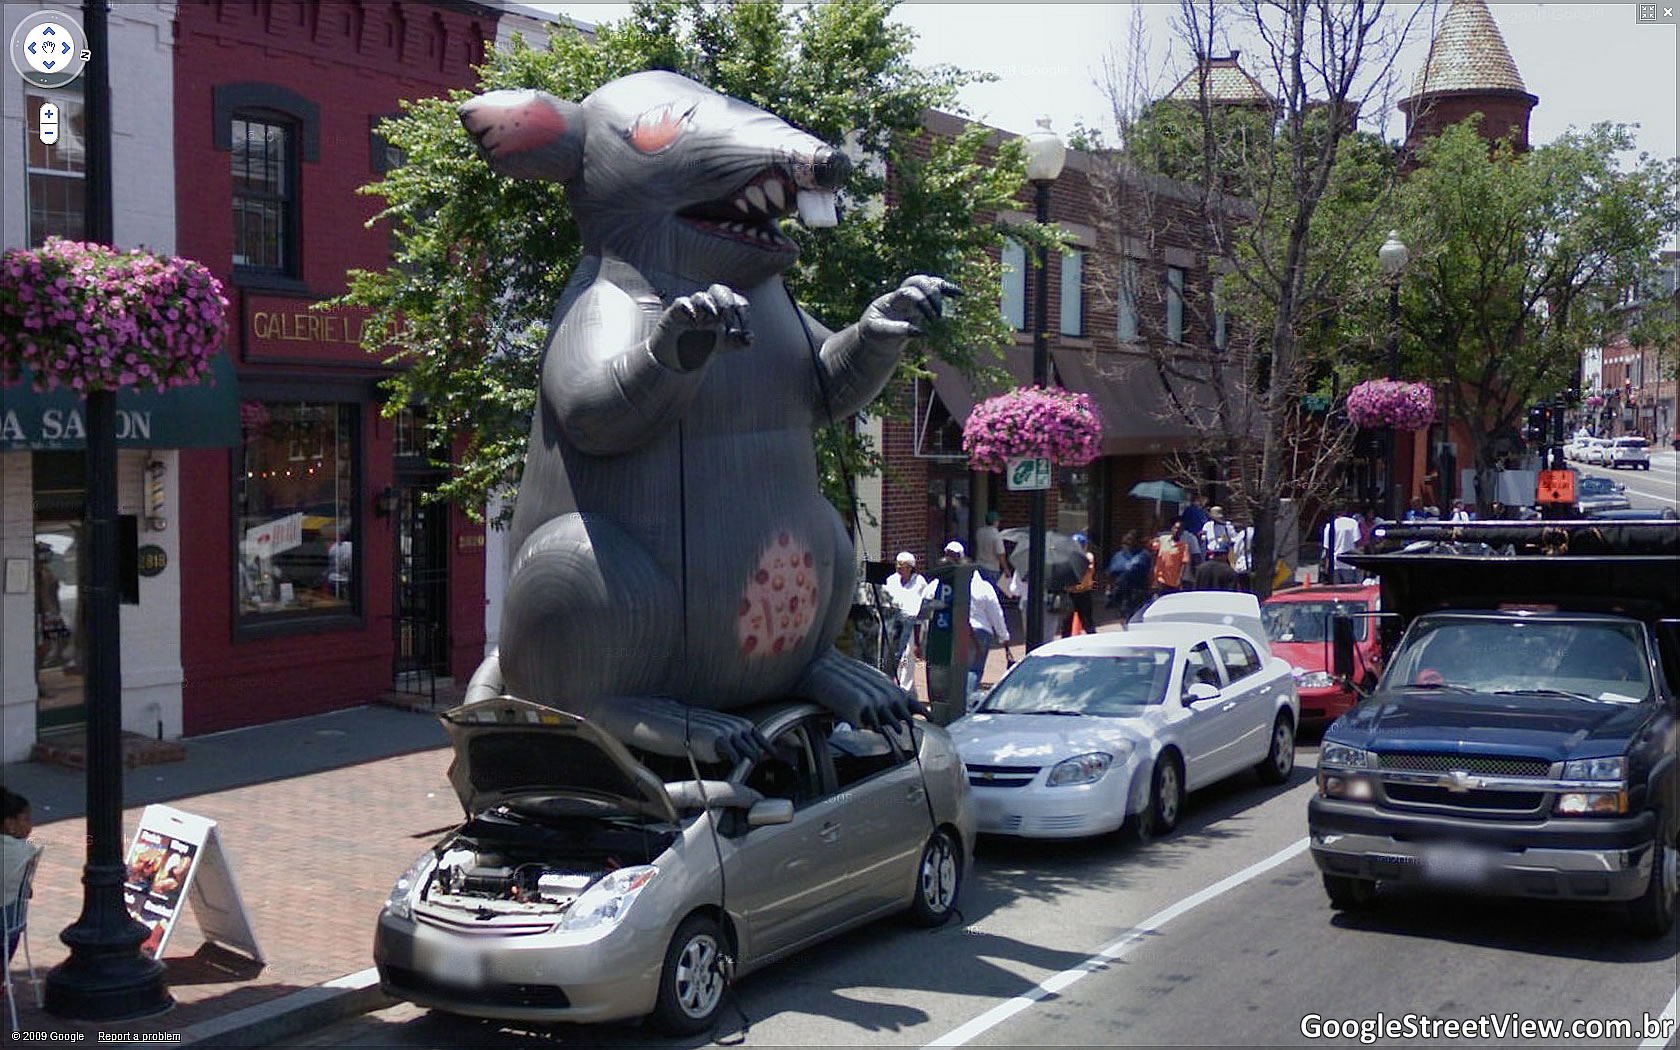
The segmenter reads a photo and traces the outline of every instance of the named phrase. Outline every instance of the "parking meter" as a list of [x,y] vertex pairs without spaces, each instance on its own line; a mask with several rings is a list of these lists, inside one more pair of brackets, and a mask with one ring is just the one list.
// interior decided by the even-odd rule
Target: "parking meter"
[[923,648],[931,720],[940,725],[948,725],[966,712],[967,674],[971,660],[972,638],[968,628],[970,588],[975,568],[974,562],[961,561],[938,565],[930,573],[934,586],[932,596],[924,601],[923,612],[927,619]]

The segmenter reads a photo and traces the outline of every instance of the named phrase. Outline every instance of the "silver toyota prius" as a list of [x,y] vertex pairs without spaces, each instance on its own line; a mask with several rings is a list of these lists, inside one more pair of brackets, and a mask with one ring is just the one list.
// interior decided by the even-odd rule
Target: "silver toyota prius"
[[940,925],[953,914],[975,840],[967,779],[947,732],[923,721],[886,731],[856,730],[813,704],[780,702],[749,713],[771,745],[770,756],[724,769],[635,754],[581,718],[503,696],[459,707],[443,715],[455,751],[450,777],[469,819],[417,859],[398,879],[378,920],[374,954],[383,989],[394,997],[450,1012],[496,1019],[591,1022],[650,1016],[659,1027],[675,1033],[698,1033],[712,1026],[730,981],[843,930],[898,912],[920,925]]

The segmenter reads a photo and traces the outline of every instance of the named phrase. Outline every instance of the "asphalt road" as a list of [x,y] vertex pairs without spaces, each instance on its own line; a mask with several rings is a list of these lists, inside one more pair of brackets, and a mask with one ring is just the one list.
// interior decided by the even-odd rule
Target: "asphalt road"
[[[747,1045],[1349,1045],[1361,1038],[1316,1039],[1311,1015],[1338,1021],[1489,1019],[1486,1039],[1377,1039],[1377,1044],[1676,1046],[1675,1040],[1594,1039],[1592,1030],[1529,1040],[1492,1026],[1519,1021],[1632,1020],[1675,1014],[1680,976],[1680,933],[1656,944],[1624,934],[1618,914],[1588,907],[1417,894],[1390,895],[1370,917],[1339,916],[1330,910],[1305,847],[1305,815],[1316,748],[1302,747],[1297,775],[1283,788],[1262,788],[1250,773],[1193,795],[1184,822],[1173,836],[1144,845],[1108,839],[1071,843],[984,842],[963,898],[964,922],[931,932],[877,923],[742,981],[737,990],[744,1018],[729,1012],[717,1038]],[[454,1018],[400,1005],[326,1028],[286,1046],[519,1047],[554,1045],[707,1045],[707,1038],[672,1042],[638,1026],[513,1026]]]
[[1571,463],[1585,474],[1611,477],[1626,486],[1626,493],[1632,507],[1637,509],[1670,507],[1680,509],[1680,471],[1677,467],[1677,454],[1671,449],[1652,449],[1650,458],[1651,466],[1650,470],[1615,469]]

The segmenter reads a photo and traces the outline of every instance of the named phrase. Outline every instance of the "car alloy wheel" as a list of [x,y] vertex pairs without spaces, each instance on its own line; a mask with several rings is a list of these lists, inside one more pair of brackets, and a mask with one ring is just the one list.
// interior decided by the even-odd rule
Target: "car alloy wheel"
[[1266,784],[1279,784],[1285,782],[1293,771],[1295,763],[1295,741],[1292,723],[1286,714],[1280,712],[1275,720],[1268,754],[1256,768],[1260,779]]
[[917,889],[910,915],[917,924],[925,926],[938,926],[947,921],[955,911],[961,878],[961,862],[956,845],[947,831],[941,829],[935,831],[924,847],[918,866]]
[[706,915],[691,915],[678,929],[666,953],[654,1018],[659,1027],[672,1034],[694,1034],[705,1030],[712,1024],[727,987],[727,960],[724,954],[722,937],[716,922]]
[[1155,764],[1150,819],[1152,835],[1164,835],[1170,833],[1178,823],[1184,795],[1183,784],[1177,757],[1169,753],[1163,755]]

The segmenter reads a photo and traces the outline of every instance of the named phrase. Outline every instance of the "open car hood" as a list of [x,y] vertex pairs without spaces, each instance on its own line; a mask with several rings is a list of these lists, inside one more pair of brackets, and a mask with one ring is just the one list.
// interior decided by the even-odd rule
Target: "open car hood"
[[1139,620],[1144,623],[1178,622],[1202,624],[1217,627],[1233,627],[1244,632],[1260,647],[1262,656],[1270,658],[1270,639],[1264,627],[1258,599],[1251,593],[1220,591],[1187,591],[1164,594],[1145,608]]
[[633,815],[677,822],[677,809],[660,779],[638,762],[623,745],[580,717],[517,698],[503,696],[455,707],[441,715],[455,752],[448,776],[469,818],[510,800],[545,797],[573,799],[606,815]]

